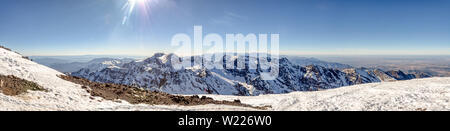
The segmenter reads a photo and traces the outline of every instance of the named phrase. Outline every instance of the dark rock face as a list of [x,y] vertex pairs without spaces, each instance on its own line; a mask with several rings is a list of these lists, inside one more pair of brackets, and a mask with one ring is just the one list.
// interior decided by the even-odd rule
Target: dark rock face
[[423,72],[412,72],[414,73],[410,73],[416,77],[414,78],[426,78],[433,77],[431,75]]
[[408,80],[416,78],[416,76],[412,74],[406,74],[403,72],[399,70],[400,71],[387,71],[386,73],[390,76],[396,79],[397,80]]

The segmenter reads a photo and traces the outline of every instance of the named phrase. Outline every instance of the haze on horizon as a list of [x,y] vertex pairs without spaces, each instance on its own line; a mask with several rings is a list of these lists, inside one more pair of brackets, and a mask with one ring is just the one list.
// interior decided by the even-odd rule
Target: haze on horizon
[[375,0],[371,1],[351,0],[198,0],[143,0],[135,1],[134,6],[127,4],[132,0],[41,0],[37,1],[25,0],[1,0],[0,5],[0,44],[30,56],[38,55],[43,56],[72,55],[130,55],[149,56],[157,52],[172,52],[175,47],[169,46],[172,36],[179,33],[193,34],[193,26],[202,25],[204,34],[216,33],[224,37],[226,33],[255,33],[280,34],[280,53],[287,55],[450,55],[450,1],[446,0]]

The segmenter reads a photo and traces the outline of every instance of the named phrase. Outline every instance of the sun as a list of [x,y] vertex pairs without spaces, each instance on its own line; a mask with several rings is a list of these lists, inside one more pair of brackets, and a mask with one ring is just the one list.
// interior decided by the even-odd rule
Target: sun
[[[144,12],[147,12],[148,11],[150,7],[150,3],[157,1],[158,0],[128,0],[123,7],[123,10],[125,10],[125,13],[122,21],[122,25],[123,25],[127,24],[130,20],[130,16],[134,13],[138,13],[137,10],[139,10],[144,13],[142,14],[148,14]],[[139,9],[136,9],[137,8]]]
[[139,4],[143,4],[147,2],[148,1],[150,0],[129,0],[127,1]]

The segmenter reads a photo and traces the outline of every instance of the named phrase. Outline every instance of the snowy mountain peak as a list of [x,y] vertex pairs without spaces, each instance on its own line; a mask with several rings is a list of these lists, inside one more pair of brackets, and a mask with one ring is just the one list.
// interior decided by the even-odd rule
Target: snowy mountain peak
[[170,54],[161,53],[157,53],[150,57],[143,60],[134,62],[135,63],[140,63],[142,65],[146,65],[156,67],[156,66],[161,67],[168,67],[172,66],[172,60],[173,58],[177,58],[179,57],[174,54],[170,53]]

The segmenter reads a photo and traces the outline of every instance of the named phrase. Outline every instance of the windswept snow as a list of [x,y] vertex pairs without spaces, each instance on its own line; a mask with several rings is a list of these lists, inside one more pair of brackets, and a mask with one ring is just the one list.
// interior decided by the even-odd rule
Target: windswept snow
[[207,96],[219,100],[228,100],[239,99],[245,104],[251,104],[255,106],[262,105],[272,105],[272,110],[295,111],[301,110],[306,111],[340,110],[351,111],[382,111],[387,110],[391,111],[402,110],[412,111],[417,110],[427,110],[450,111],[450,78],[435,78],[417,79],[405,81],[375,83],[351,86],[321,91],[311,92],[297,92],[286,94],[279,94],[248,97],[221,96],[219,95],[209,95]]

